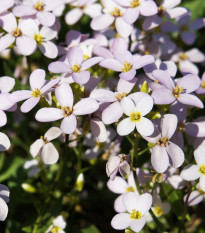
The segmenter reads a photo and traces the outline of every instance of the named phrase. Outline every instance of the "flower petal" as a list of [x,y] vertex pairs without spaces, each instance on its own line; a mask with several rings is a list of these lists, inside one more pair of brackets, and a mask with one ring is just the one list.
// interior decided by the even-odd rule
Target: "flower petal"
[[56,58],[58,54],[58,50],[56,45],[52,42],[48,41],[46,41],[42,43],[43,44],[39,46],[39,48],[44,55],[45,56],[52,59]]
[[35,119],[40,122],[49,122],[58,120],[63,118],[64,117],[64,113],[63,110],[55,108],[50,107],[48,108],[43,108],[39,110],[38,111],[35,116]]
[[140,219],[133,220],[130,224],[130,228],[135,232],[140,232],[144,226],[146,222],[146,221],[145,217],[141,217]]
[[129,117],[124,119],[118,124],[117,129],[117,133],[121,136],[127,135],[131,133],[133,130],[134,132],[135,126],[135,122],[130,121],[130,118]]
[[130,224],[131,220],[129,214],[125,213],[121,213],[116,215],[115,215],[112,220],[111,222],[111,226],[115,229],[118,230],[122,230],[127,228]]
[[45,25],[43,26],[48,26],[48,27],[52,26],[55,22],[56,17],[55,17],[54,13],[43,11],[44,12],[39,12],[36,14],[38,21],[39,19],[40,24]]
[[73,114],[69,116],[64,118],[62,122],[60,127],[62,131],[66,134],[70,134],[74,132],[77,126],[77,120],[75,115]]
[[41,155],[41,159],[44,164],[52,164],[56,163],[59,157],[59,154],[57,150],[53,144],[49,142],[50,143],[46,143],[43,147]]
[[0,132],[0,151],[4,151],[8,150],[10,146],[10,141],[6,134]]
[[73,105],[73,92],[69,84],[67,83],[62,83],[62,84],[56,87],[55,90],[55,94],[59,104],[60,104],[61,107],[70,107],[70,109]]
[[167,152],[169,155],[171,159],[171,163],[170,163],[172,167],[177,168],[181,166],[183,164],[184,160],[184,153],[181,148],[177,145],[171,142],[169,142],[169,144],[166,148]]
[[123,115],[123,111],[121,107],[121,104],[117,101],[111,104],[106,108],[104,110],[102,113],[102,120],[104,124],[111,124],[118,121],[121,116]]
[[136,122],[136,126],[137,130],[138,131],[140,135],[147,136],[153,135],[152,134],[154,131],[154,127],[152,122],[148,119],[144,117],[142,117],[139,122]]
[[102,30],[108,27],[114,22],[115,18],[110,14],[103,14],[98,16],[93,19],[92,18],[91,24],[92,25],[90,25],[93,30]]
[[8,207],[4,200],[1,198],[0,199],[0,207],[1,205],[0,212],[0,221],[4,221],[6,218],[8,214]]
[[37,88],[40,90],[41,88],[45,83],[45,78],[46,74],[44,70],[42,69],[37,69],[33,71],[30,76],[29,80],[31,88],[33,91],[36,87]]
[[56,127],[52,127],[44,134],[46,135],[44,135],[47,140],[50,141],[59,137],[62,133],[63,132],[59,129],[61,128]]
[[77,73],[73,73],[72,76],[73,80],[77,83],[81,85],[84,85],[85,84],[89,81],[90,77],[90,72],[88,71],[84,71]]
[[30,154],[33,155],[31,156],[35,158],[39,153],[40,149],[44,146],[44,141],[41,139],[37,139],[30,147]]
[[126,192],[126,189],[128,186],[127,182],[121,177],[117,176],[116,176],[114,180],[112,180],[110,179],[107,183],[108,188],[113,192],[117,194],[122,194]]
[[160,125],[162,137],[164,137],[171,138],[175,131],[176,131],[178,120],[177,121],[177,116],[173,114],[166,114],[162,117]]
[[35,98],[33,97],[30,98],[24,102],[21,106],[21,110],[23,113],[27,113],[28,112],[35,107],[40,100],[40,97]]
[[182,171],[180,175],[184,180],[191,181],[198,179],[201,175],[201,173],[199,171],[199,166],[195,165],[189,165],[185,167]]
[[96,111],[99,107],[99,105],[96,100],[89,98],[83,98],[85,99],[81,99],[77,104],[76,103],[73,109],[73,113],[76,115],[85,115],[90,114]]
[[70,71],[71,73],[71,70],[69,66],[70,65],[65,64],[64,62],[58,61],[57,62],[53,62],[49,64],[48,68],[50,72],[55,73],[68,73]]

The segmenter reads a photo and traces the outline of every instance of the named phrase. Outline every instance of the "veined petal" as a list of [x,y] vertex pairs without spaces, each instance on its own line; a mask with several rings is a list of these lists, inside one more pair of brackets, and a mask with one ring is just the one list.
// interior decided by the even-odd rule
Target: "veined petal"
[[180,103],[193,106],[200,108],[203,108],[204,106],[201,100],[196,96],[191,94],[185,94],[187,93],[183,94],[182,94],[177,98]]
[[40,90],[41,88],[45,83],[45,78],[46,74],[44,70],[42,69],[37,69],[33,71],[30,76],[29,80],[31,88],[33,91],[36,87],[37,88]]
[[151,95],[154,100],[155,105],[156,104],[163,105],[170,104],[174,102],[176,98],[174,96],[172,92],[172,90],[162,87],[161,88],[155,89],[152,94],[153,95]]
[[35,119],[40,122],[49,122],[58,120],[63,118],[64,117],[64,113],[63,110],[55,108],[50,107],[48,108],[43,108],[39,110],[38,111],[35,116]]
[[83,85],[87,83],[89,81],[90,77],[90,72],[88,71],[82,71],[78,73],[77,72],[72,74],[72,77],[75,82],[81,85]]
[[118,124],[117,129],[117,131],[120,136],[128,135],[129,134],[135,129],[135,124],[136,126],[135,122],[132,122],[129,117],[124,119]]
[[141,134],[139,135],[148,136],[152,135],[153,131],[154,133],[154,127],[152,122],[148,119],[144,117],[142,117],[139,122],[136,122],[136,125],[137,131]]
[[171,142],[169,142],[169,144],[166,148],[167,151],[171,159],[171,166],[175,168],[177,168],[181,166],[183,164],[184,160],[184,153],[181,148],[177,145]]
[[191,181],[198,179],[201,175],[201,173],[199,171],[199,166],[197,165],[189,165],[185,167],[182,171],[180,175],[184,180]]
[[40,100],[40,97],[35,98],[33,97],[32,97],[28,99],[21,105],[21,110],[23,113],[27,113],[28,112],[35,107]]
[[53,62],[49,64],[48,68],[50,72],[55,73],[66,73],[71,72],[70,66],[64,63],[65,62],[58,61],[57,62]]
[[140,196],[135,194],[134,192],[127,192],[129,193],[125,193],[122,198],[126,209],[129,213],[132,212],[133,208],[135,210],[138,210],[138,208]]
[[102,67],[116,71],[122,71],[123,65],[117,60],[111,58],[107,58],[100,62],[100,66],[102,66]]
[[108,27],[113,23],[115,19],[112,15],[108,14],[103,14],[101,15],[100,15],[92,19],[91,24],[92,25],[90,25],[93,30],[102,30]]
[[112,180],[110,179],[107,183],[108,188],[113,192],[118,194],[122,194],[126,192],[126,189],[128,186],[127,182],[121,177],[117,176],[116,176],[114,180]]
[[94,57],[92,58],[91,58],[83,62],[82,67],[81,65],[82,70],[86,70],[91,67],[103,60],[103,58],[101,57]]
[[56,163],[59,157],[59,154],[57,150],[53,144],[49,142],[50,143],[46,143],[43,147],[41,155],[41,159],[44,164],[52,164]]
[[135,232],[140,232],[144,226],[146,222],[146,221],[145,217],[141,217],[140,219],[133,220],[130,224],[130,228]]
[[169,163],[169,158],[167,152],[164,147],[158,145],[154,145],[156,146],[154,147],[151,155],[151,161],[152,165],[156,172],[161,173],[165,172],[167,170]]
[[104,110],[102,113],[102,120],[104,124],[111,124],[118,121],[119,119],[123,114],[123,109],[122,111],[121,104],[117,101],[111,104],[105,109]]
[[39,48],[44,55],[45,56],[52,59],[56,58],[58,54],[58,50],[56,45],[52,42],[50,41],[46,41],[41,44],[43,45],[39,45]]
[[129,97],[126,97],[122,98],[122,99],[120,103],[123,111],[127,116],[130,116],[131,112],[136,112],[136,108],[134,102]]
[[44,143],[42,139],[37,139],[30,147],[30,154],[33,155],[31,156],[35,158],[39,153],[40,149],[44,146]]
[[162,117],[160,125],[162,137],[164,137],[171,138],[172,136],[176,130],[178,121],[177,116],[173,114],[166,114]]
[[85,99],[81,99],[78,103],[74,105],[73,112],[76,115],[85,115],[90,114],[96,111],[99,107],[99,105],[96,100],[89,98],[83,98]]
[[37,11],[39,12],[36,14],[38,21],[39,19],[40,24],[45,25],[43,26],[48,26],[48,27],[52,26],[55,22],[56,17],[55,17],[54,13],[44,11],[42,12]]
[[65,21],[68,25],[72,25],[79,21],[80,19],[83,15],[83,11],[80,9],[78,8],[74,8],[68,12],[65,16]]
[[68,61],[72,68],[75,65],[81,65],[81,64],[83,60],[83,54],[82,50],[78,47],[72,47],[68,50],[67,57]]
[[59,137],[62,133],[61,129],[57,127],[52,127],[45,133],[44,137],[45,135],[45,139],[46,137],[48,141],[50,141]]
[[148,96],[143,98],[137,103],[136,107],[136,111],[141,113],[142,116],[144,116],[150,112],[152,110],[153,106],[153,98],[150,96]]
[[74,132],[77,126],[77,120],[75,115],[73,114],[69,116],[64,118],[62,122],[60,127],[62,131],[66,134],[70,134]]
[[69,84],[67,83],[62,83],[62,84],[56,87],[55,90],[55,94],[59,104],[60,104],[61,107],[70,107],[70,109],[73,105],[73,92]]

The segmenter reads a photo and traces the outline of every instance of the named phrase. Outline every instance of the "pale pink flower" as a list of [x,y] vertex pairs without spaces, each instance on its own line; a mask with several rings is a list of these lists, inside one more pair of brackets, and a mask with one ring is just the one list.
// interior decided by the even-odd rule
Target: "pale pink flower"
[[10,202],[9,201],[9,197],[10,193],[8,187],[2,184],[0,184],[0,221],[4,221],[6,218],[8,214],[8,207],[6,203]]

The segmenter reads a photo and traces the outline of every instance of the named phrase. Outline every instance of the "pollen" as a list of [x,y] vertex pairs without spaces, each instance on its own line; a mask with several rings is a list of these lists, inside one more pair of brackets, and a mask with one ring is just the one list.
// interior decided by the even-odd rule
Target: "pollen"
[[159,206],[155,206],[157,207],[154,207],[153,211],[155,215],[155,216],[160,217],[163,213],[163,211],[161,207]]
[[60,108],[64,111],[64,116],[66,117],[72,114],[73,110],[73,108],[67,107],[68,106]]
[[34,7],[35,10],[40,11],[40,12],[44,10],[44,3],[40,1],[37,1],[36,5]]
[[135,192],[135,190],[133,186],[129,186],[126,188],[126,192]]
[[16,28],[12,31],[12,35],[15,37],[19,37],[23,35],[22,31],[18,28]]
[[39,137],[43,140],[44,144],[47,144],[49,142],[46,137],[43,136]]
[[203,81],[200,86],[201,87],[205,89],[205,81]]
[[115,97],[116,97],[118,101],[122,101],[120,100],[127,95],[124,91],[123,93],[117,93]]
[[110,12],[111,15],[115,17],[118,17],[123,16],[123,15],[119,8],[115,7],[113,11]]
[[139,211],[133,210],[132,211],[130,214],[130,218],[133,219],[138,219],[136,220],[141,219],[142,215],[143,214]]
[[52,226],[54,227],[50,230],[51,232],[52,233],[57,233],[62,231],[62,229],[61,228],[57,226]]
[[183,61],[187,59],[188,58],[186,54],[182,52],[182,53],[179,54],[179,61]]
[[162,137],[156,144],[160,146],[166,147],[169,143],[170,138]]
[[199,169],[199,172],[203,174],[204,176],[205,174],[205,165],[202,164]]
[[161,17],[163,17],[165,13],[166,9],[162,6],[159,6],[158,9],[158,15]]
[[181,96],[179,95],[183,92],[184,88],[183,87],[179,88],[178,84],[174,90],[173,88],[173,94],[175,98],[177,98]]
[[123,63],[124,67],[122,68],[122,72],[127,72],[131,70],[132,68],[132,64],[126,61]]
[[85,54],[84,53],[83,58],[86,60],[90,58],[90,56],[89,56]]
[[135,122],[139,122],[141,120],[141,116],[142,117],[140,112],[131,112],[130,117],[130,121]]
[[72,70],[72,71],[77,73],[81,72],[81,66],[79,65],[73,65]]
[[140,1],[138,0],[133,0],[130,4],[131,8],[134,8],[140,6]]
[[37,98],[41,96],[42,92],[37,88],[36,88],[32,91],[31,96],[34,96],[32,97]]
[[36,40],[37,44],[40,45],[43,43],[43,36],[39,34],[35,34],[34,36],[34,40]]

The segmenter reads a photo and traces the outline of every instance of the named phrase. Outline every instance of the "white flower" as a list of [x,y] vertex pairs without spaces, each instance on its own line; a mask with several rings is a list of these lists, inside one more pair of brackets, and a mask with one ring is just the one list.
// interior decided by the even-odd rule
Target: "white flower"
[[6,218],[8,214],[8,207],[6,203],[10,202],[9,201],[9,189],[4,185],[0,184],[0,221],[4,221]]
[[65,233],[64,228],[65,230],[66,224],[66,222],[63,216],[61,215],[60,215],[54,219],[53,222],[53,223],[45,233]]
[[41,157],[43,163],[48,164],[52,164],[56,163],[59,157],[59,153],[58,152],[54,146],[50,141],[58,137],[62,134],[62,132],[59,128],[55,127],[52,127],[46,132],[44,136],[37,140],[32,144],[30,148],[30,152],[33,157],[35,157],[39,154]]
[[152,123],[149,119],[145,118],[144,116],[150,112],[153,106],[153,101],[152,97],[148,96],[140,99],[136,104],[128,97],[124,97],[121,101],[121,106],[123,110],[123,112],[129,117],[124,119],[118,124],[117,129],[118,134],[122,136],[130,134],[135,128],[135,126],[137,130],[141,135],[145,136],[148,136],[152,134],[154,130],[154,127]]

